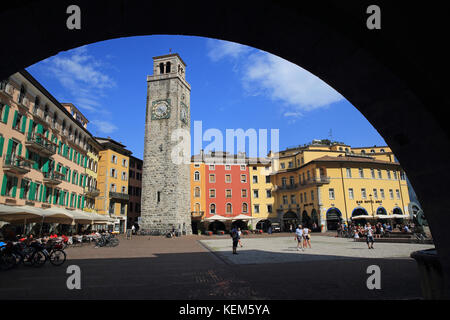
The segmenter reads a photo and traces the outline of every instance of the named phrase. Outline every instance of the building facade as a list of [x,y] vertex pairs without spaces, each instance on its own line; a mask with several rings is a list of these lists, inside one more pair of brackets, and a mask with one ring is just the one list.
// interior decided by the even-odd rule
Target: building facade
[[[311,144],[285,150],[276,155],[272,155],[276,160],[277,167],[271,178],[274,186],[275,205],[277,216],[273,221],[280,222],[286,231],[290,225],[302,223],[318,231],[335,230],[338,222],[352,220],[362,223],[370,219],[375,216],[384,217],[394,214],[398,216],[408,215],[409,198],[406,177],[398,162],[395,162],[391,151],[388,147],[368,148],[358,148],[354,149],[342,143],[325,143],[321,141],[316,141]],[[369,149],[369,155],[361,150]]]
[[129,159],[131,152],[126,149],[124,145],[110,138],[104,138],[96,137],[97,142],[103,147],[99,154],[97,185],[99,190],[99,195],[96,199],[95,208],[99,214],[107,215],[112,218],[116,219],[114,226],[114,232],[124,233],[127,227],[127,207],[129,202],[128,185]]
[[128,224],[130,226],[138,222],[138,218],[140,217],[141,209],[142,180],[142,176],[143,162],[142,160],[130,155],[129,171],[128,190],[129,198],[130,198],[127,212]]
[[53,207],[65,208],[71,210],[85,208],[86,202],[85,188],[88,180],[86,170],[88,163],[89,141],[92,137],[84,125],[70,114],[64,106],[60,103],[33,77],[27,71],[23,70],[14,74],[0,84],[0,132],[1,182],[0,203],[19,206],[24,205],[45,209]]

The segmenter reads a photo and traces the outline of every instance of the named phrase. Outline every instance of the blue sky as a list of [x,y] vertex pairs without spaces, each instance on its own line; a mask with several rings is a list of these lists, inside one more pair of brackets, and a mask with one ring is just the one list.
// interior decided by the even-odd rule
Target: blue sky
[[[76,105],[89,121],[88,128],[94,136],[108,136],[123,143],[138,158],[142,159],[146,101],[146,76],[152,74],[152,57],[177,52],[187,65],[186,78],[191,86],[191,132],[195,121],[202,121],[203,132],[211,128],[219,129],[225,135],[225,129],[279,129],[279,149],[309,142],[313,139],[329,138],[331,128],[332,139],[356,146],[386,145],[383,139],[358,110],[336,91],[307,71],[285,60],[254,48],[208,38],[181,36],[140,36],[99,42],[64,52],[26,68],[41,84],[61,102],[70,102]],[[210,143],[204,141],[203,149]]]

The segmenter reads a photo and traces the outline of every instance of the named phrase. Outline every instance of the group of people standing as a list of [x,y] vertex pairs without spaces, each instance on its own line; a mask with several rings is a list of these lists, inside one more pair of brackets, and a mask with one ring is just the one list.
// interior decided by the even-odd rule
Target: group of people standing
[[301,226],[303,225],[298,225],[295,232],[295,236],[294,240],[298,241],[297,242],[297,251],[300,251],[300,248],[303,252],[309,245],[309,248],[311,248],[311,237],[310,235],[311,229]]

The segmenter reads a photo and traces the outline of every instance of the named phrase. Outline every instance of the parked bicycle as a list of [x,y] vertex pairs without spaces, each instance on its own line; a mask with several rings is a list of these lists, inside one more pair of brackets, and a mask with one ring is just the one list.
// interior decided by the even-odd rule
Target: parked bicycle
[[53,265],[58,266],[62,265],[66,259],[66,254],[63,249],[63,244],[59,242],[58,243],[48,242],[47,244],[43,244],[37,242],[30,244],[35,250],[31,256],[31,261],[32,265],[36,267],[40,267],[44,265],[47,260]]
[[110,234],[104,234],[106,235],[102,235],[99,239],[95,240],[95,243],[96,247],[114,247],[119,245],[119,239],[115,238],[114,235]]

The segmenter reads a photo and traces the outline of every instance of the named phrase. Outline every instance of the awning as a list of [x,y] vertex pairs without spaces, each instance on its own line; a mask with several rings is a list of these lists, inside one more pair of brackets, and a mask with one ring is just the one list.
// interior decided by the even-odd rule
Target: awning
[[72,214],[76,223],[83,224],[92,224],[94,219],[89,213],[90,212],[87,212],[79,210],[74,210],[69,212],[73,213]]
[[71,224],[74,218],[70,211],[67,210],[63,208],[53,207],[54,208],[44,209],[39,209],[42,215],[42,217],[36,217],[29,220],[29,222],[41,222],[52,223]]
[[360,216],[351,217],[352,220],[364,219],[368,220],[366,219],[375,219],[375,217],[367,215],[358,215]]
[[231,220],[231,218],[218,215],[214,215],[208,218],[206,218],[203,220],[212,221],[216,220],[220,221],[224,221]]
[[411,218],[410,215],[403,215],[397,214],[393,214],[392,217],[398,219],[409,219]]
[[233,217],[232,216],[232,220],[248,220],[253,219],[252,217],[247,215],[241,214],[240,215]]
[[42,212],[41,214],[42,209],[36,208],[29,206],[12,206],[0,204],[0,220],[8,222],[19,222],[23,221],[24,222],[27,220],[39,217],[42,217]]
[[385,215],[379,214],[381,215],[375,215],[376,218],[381,219],[389,219],[393,217],[389,215]]

